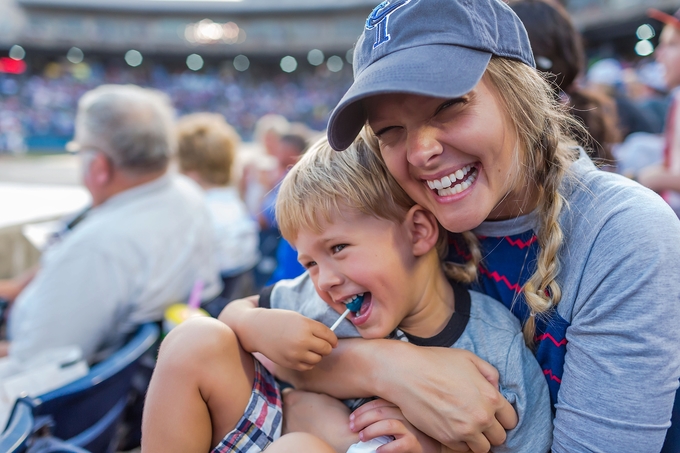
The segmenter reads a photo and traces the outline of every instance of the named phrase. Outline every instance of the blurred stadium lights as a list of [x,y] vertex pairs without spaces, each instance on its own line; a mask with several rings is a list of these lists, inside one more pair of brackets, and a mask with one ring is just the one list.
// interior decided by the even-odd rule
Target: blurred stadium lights
[[281,59],[280,64],[280,66],[283,71],[287,73],[291,73],[295,71],[297,68],[298,64],[296,59],[292,56],[285,56]]
[[236,70],[242,72],[243,72],[249,69],[250,63],[249,59],[244,55],[237,55],[234,59],[233,61],[233,65]]
[[26,53],[23,47],[19,45],[14,45],[10,48],[9,53],[9,57],[14,60],[22,60],[26,57]]
[[82,62],[84,58],[84,54],[82,50],[80,48],[76,47],[71,47],[68,51],[66,57],[68,61],[74,64],[77,64]]
[[132,67],[136,67],[142,64],[143,58],[142,54],[139,51],[132,49],[128,51],[127,51],[124,58],[127,64]]
[[194,53],[194,54],[189,55],[186,60],[186,64],[189,69],[193,71],[197,71],[203,68],[204,64],[204,62],[203,58],[199,55]]
[[345,58],[347,62],[351,65],[353,64],[353,57],[354,49],[352,48],[346,52]]
[[654,47],[652,43],[648,40],[640,40],[635,46],[635,50],[636,54],[643,57],[651,55],[654,51]]
[[184,36],[187,41],[193,44],[209,44],[214,43],[239,44],[244,42],[246,38],[246,34],[244,30],[240,29],[237,24],[231,21],[223,24],[217,23],[209,19],[204,19],[198,22],[186,25],[184,32]]
[[636,33],[637,38],[641,40],[649,40],[654,37],[656,33],[655,32],[654,28],[649,24],[642,24],[637,28]]
[[344,63],[342,59],[342,58],[336,55],[330,57],[327,61],[327,68],[332,72],[338,72],[343,69]]
[[26,70],[26,63],[22,60],[17,60],[7,57],[0,57],[0,73],[19,74],[23,74]]
[[321,50],[317,49],[313,49],[309,51],[307,55],[307,59],[310,64],[314,66],[318,66],[322,64],[323,63],[325,58],[324,54]]

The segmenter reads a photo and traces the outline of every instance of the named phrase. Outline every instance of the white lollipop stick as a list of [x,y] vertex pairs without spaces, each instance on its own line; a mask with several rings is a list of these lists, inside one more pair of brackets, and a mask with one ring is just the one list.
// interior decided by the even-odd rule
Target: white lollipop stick
[[330,328],[331,331],[334,331],[339,325],[347,316],[350,312],[351,311],[349,308],[345,310],[345,311],[338,319]]

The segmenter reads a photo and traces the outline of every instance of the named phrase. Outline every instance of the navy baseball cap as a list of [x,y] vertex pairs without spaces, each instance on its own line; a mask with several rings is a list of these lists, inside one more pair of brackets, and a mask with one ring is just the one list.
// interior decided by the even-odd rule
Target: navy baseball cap
[[361,100],[377,94],[400,92],[446,98],[458,97],[470,92],[477,84],[484,73],[492,55],[518,60],[535,68],[533,55],[526,31],[517,15],[501,0],[386,0],[379,4],[368,17],[365,28],[354,49],[354,82],[331,114],[327,130],[329,144],[336,150],[344,150],[352,143],[365,123],[366,115]]

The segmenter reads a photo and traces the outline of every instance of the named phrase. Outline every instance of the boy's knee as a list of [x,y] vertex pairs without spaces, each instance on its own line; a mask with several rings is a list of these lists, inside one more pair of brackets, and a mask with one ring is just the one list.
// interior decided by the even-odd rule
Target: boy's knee
[[206,359],[218,357],[228,351],[238,349],[238,340],[233,330],[223,323],[213,318],[195,318],[184,322],[172,330],[163,340],[159,353],[160,359],[181,363],[185,366],[189,363],[195,362],[204,363]]

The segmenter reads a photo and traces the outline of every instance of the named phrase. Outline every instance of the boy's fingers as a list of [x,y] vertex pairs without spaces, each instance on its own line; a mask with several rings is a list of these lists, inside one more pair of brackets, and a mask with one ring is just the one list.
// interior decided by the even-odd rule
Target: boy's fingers
[[333,346],[327,341],[320,338],[315,337],[310,344],[310,350],[322,356],[328,355],[333,351]]
[[381,421],[389,419],[394,420],[402,420],[404,419],[403,415],[399,409],[393,406],[381,406],[375,407],[372,410],[366,411],[359,415],[355,415],[355,417],[350,420],[350,428],[356,432],[365,429],[365,428]]
[[323,324],[319,323],[315,323],[317,324],[312,331],[313,335],[318,338],[330,344],[334,349],[337,345],[338,339],[334,332],[329,328]]
[[360,438],[363,441],[367,441],[380,436],[387,436],[402,437],[410,432],[408,430],[400,421],[392,419],[384,419],[386,420],[381,420],[368,426],[360,432]]
[[350,416],[350,418],[355,417],[379,407],[389,406],[396,407],[396,405],[390,402],[380,398],[371,401],[361,406],[354,411]]

